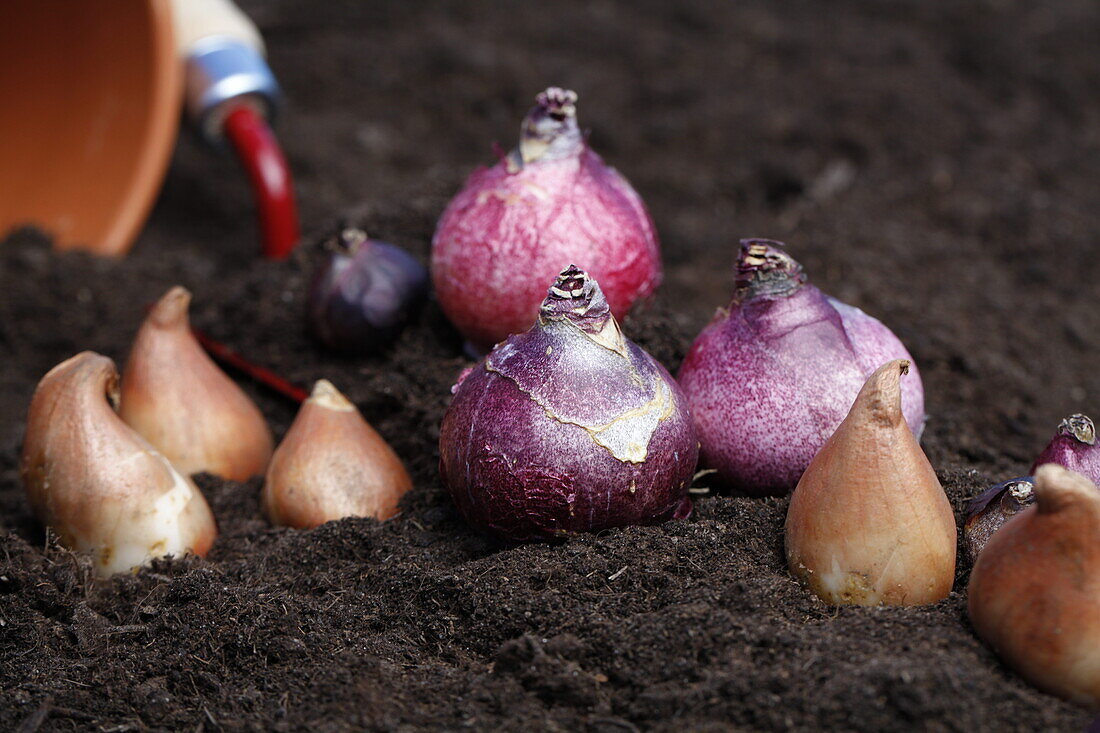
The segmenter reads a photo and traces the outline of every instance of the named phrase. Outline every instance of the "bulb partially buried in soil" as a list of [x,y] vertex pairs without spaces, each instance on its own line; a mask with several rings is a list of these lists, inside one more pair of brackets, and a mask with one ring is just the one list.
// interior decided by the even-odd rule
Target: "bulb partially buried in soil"
[[265,471],[273,449],[272,435],[260,411],[248,397],[208,356],[191,333],[188,315],[191,293],[178,285],[167,292],[148,314],[135,339],[122,377],[120,416],[186,475],[207,472],[236,481],[243,481]]
[[992,536],[977,560],[970,578],[968,605],[970,619],[976,631],[1011,667],[1037,687],[1100,711],[1100,492],[1087,478],[1055,464],[1045,464],[1036,469],[1034,490],[1037,503],[1007,523]]
[[293,423],[274,454],[267,473],[263,496],[265,510],[273,523],[299,528],[313,527],[329,521],[351,516],[370,517],[385,520],[397,513],[399,498],[411,488],[411,481],[399,458],[390,447],[364,419],[354,405],[326,380],[316,382],[312,395],[302,405]]
[[1057,432],[1032,466],[1032,472],[1039,466],[1048,463],[1054,463],[1081,474],[1096,484],[1100,484],[1100,445],[1097,444],[1095,426],[1091,418],[1082,414],[1074,414],[1061,421]]
[[536,324],[526,333],[509,337],[460,380],[440,430],[441,476],[462,514],[475,525],[515,540],[543,538],[567,532],[594,531],[611,527],[658,522],[691,511],[687,491],[697,461],[698,443],[682,393],[663,367],[636,345],[624,338],[596,281],[573,265],[560,273],[544,300]]
[[908,370],[908,361],[896,360],[883,365],[869,377],[844,421],[813,459],[792,495],[786,523],[786,551],[790,572],[827,603],[862,605],[914,605],[931,603],[948,596],[954,579],[956,530],[952,508],[932,468],[905,421],[901,408],[900,379]]
[[993,486],[972,500],[967,510],[967,517],[964,527],[964,536],[968,552],[972,559],[976,558],[994,533],[1010,519],[1035,502],[1033,476],[1015,478]]
[[113,407],[118,401],[118,375],[111,359],[86,351],[53,368],[40,382],[31,403],[20,469],[30,504],[41,521],[54,530],[65,545],[75,550],[92,552],[97,573],[104,576],[145,564],[151,559],[190,552],[205,556],[216,536],[216,525],[207,503],[197,488],[139,435],[119,419]]

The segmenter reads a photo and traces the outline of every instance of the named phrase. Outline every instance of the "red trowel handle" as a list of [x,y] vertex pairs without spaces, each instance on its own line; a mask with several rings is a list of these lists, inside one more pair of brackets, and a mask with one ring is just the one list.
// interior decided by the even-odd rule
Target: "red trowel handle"
[[299,224],[291,174],[284,155],[269,125],[281,103],[281,91],[264,57],[262,42],[254,26],[229,0],[174,0],[175,22],[185,62],[185,100],[187,114],[202,136],[215,146],[233,148],[247,173],[255,194],[263,254],[277,260],[286,258],[299,240]]

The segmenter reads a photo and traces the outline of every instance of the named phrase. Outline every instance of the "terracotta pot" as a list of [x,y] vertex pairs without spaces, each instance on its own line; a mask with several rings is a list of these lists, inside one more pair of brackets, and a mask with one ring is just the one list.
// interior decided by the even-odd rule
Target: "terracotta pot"
[[126,251],[143,223],[159,189],[176,137],[182,91],[182,70],[173,36],[170,0],[111,0],[110,4],[64,0],[5,0],[0,33],[0,194],[0,238],[14,227],[32,224],[50,233],[60,248],[84,248],[100,254],[119,255]]

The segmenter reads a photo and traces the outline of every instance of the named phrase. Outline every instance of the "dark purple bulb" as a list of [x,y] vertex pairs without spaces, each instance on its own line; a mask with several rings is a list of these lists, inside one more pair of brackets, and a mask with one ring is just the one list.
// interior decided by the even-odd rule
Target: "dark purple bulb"
[[972,559],[976,558],[994,533],[1011,518],[1035,502],[1034,487],[1034,479],[1031,475],[1012,479],[995,485],[973,499],[967,509],[967,516],[963,530],[966,545]]
[[311,334],[331,349],[347,353],[366,353],[379,351],[396,339],[427,295],[428,276],[425,268],[407,252],[392,244],[367,238],[361,230],[347,229],[340,234],[334,250],[316,274],[310,287],[307,305],[307,321]]
[[530,540],[630,525],[649,524],[686,516],[692,510],[688,490],[696,465],[699,445],[683,394],[666,370],[642,349],[624,337],[598,284],[585,272],[572,265],[561,272],[550,288],[533,327],[500,343],[476,366],[462,374],[440,428],[440,474],[461,513],[473,524],[514,540]]

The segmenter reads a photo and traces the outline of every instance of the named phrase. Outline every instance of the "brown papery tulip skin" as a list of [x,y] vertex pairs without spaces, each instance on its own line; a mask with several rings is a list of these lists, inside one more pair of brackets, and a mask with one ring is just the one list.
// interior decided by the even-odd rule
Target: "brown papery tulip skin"
[[150,311],[135,339],[122,377],[120,416],[186,475],[207,472],[240,482],[264,472],[272,454],[273,442],[270,430],[256,405],[208,356],[191,333],[188,315],[191,293],[178,286],[172,288]]
[[1016,515],[994,533],[978,557],[970,577],[968,604],[970,619],[976,631],[1014,670],[1041,689],[1100,710],[1100,492],[1086,477],[1054,464],[1046,464],[1036,469],[1034,489],[1037,504]]
[[273,523],[299,528],[314,527],[325,522],[351,516],[373,517],[383,521],[396,514],[400,497],[411,488],[411,481],[399,458],[390,447],[362,417],[356,408],[329,381],[321,380],[316,383],[311,397],[304,402],[285,437],[275,452],[268,470],[263,494],[265,509]]
[[861,605],[920,605],[943,599],[950,593],[955,573],[956,529],[952,508],[933,470],[901,413],[900,379],[908,370],[908,360],[894,360],[882,366],[868,378],[844,421],[812,460],[793,493],[786,522],[786,549],[790,572],[827,603]]
[[214,518],[200,491],[115,414],[113,405],[118,401],[118,375],[111,359],[86,351],[52,369],[39,383],[30,406],[21,462],[21,473],[30,504],[41,521],[54,530],[65,545],[75,550],[92,552],[97,573],[103,576],[130,569],[154,558],[191,552],[204,556],[217,536]]

